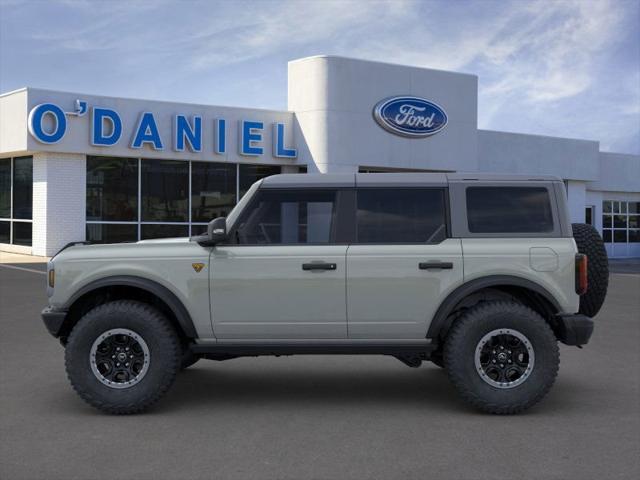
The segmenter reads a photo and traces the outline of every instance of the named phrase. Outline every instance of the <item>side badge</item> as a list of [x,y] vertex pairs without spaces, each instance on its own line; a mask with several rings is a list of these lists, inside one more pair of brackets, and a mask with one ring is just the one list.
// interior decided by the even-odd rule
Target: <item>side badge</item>
[[205,264],[203,263],[192,263],[192,266],[196,273],[198,273],[204,268]]

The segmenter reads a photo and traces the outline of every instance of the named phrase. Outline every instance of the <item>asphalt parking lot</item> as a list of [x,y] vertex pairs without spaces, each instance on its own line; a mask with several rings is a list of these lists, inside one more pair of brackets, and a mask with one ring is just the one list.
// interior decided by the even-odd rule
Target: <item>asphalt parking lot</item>
[[441,370],[429,364],[412,370],[393,358],[364,356],[237,359],[222,363],[202,361],[182,374],[170,392],[151,412],[138,416],[118,417],[101,414],[82,402],[69,387],[64,371],[62,346],[46,332],[38,314],[45,304],[43,265],[20,264],[21,271],[0,265],[0,473],[2,479],[244,479],[392,479],[396,478],[511,479],[640,479],[640,274],[612,274],[608,299],[598,318],[593,341],[583,350],[562,346],[560,375],[548,398],[524,415],[507,417],[489,416],[470,410],[458,397]]

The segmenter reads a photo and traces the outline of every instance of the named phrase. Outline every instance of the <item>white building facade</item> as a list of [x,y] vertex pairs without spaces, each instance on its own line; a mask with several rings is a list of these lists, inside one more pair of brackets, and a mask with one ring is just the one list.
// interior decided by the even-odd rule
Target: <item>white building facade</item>
[[277,173],[388,171],[481,172],[555,175],[565,180],[572,221],[591,223],[601,232],[611,257],[640,256],[640,156],[601,152],[598,141],[580,140],[481,130],[477,128],[477,76],[330,56],[304,58],[289,63],[287,111],[278,111],[211,106],[97,96],[27,88],[0,95],[0,250],[50,256],[70,241],[115,242],[199,234],[213,217],[226,215],[250,185],[260,178]]

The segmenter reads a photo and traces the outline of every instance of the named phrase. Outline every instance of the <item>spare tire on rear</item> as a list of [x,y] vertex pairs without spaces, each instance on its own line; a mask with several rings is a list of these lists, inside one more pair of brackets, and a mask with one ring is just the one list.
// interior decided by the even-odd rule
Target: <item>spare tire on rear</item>
[[603,241],[599,233],[593,226],[586,224],[572,223],[573,234],[579,253],[587,255],[587,262],[588,288],[586,293],[580,297],[579,313],[583,314],[590,317],[594,317],[600,310],[604,302],[608,287],[609,272],[608,269],[608,258]]

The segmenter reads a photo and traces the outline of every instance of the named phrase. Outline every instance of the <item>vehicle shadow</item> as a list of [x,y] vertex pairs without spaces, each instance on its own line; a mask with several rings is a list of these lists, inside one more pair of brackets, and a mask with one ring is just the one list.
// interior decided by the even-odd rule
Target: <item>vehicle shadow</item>
[[332,406],[368,406],[397,404],[407,408],[426,406],[446,411],[473,412],[458,396],[442,369],[427,364],[418,369],[401,368],[378,371],[353,369],[341,370],[331,369],[327,371],[314,368],[310,371],[277,367],[260,369],[242,368],[225,369],[225,364],[203,365],[198,364],[195,368],[189,369],[181,373],[167,396],[154,410],[158,412],[177,409],[209,406],[217,408],[240,405],[247,407],[264,405],[313,409],[321,405],[325,408]]

